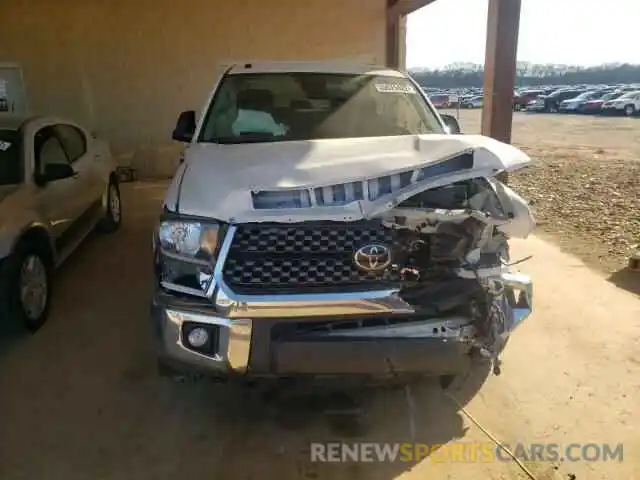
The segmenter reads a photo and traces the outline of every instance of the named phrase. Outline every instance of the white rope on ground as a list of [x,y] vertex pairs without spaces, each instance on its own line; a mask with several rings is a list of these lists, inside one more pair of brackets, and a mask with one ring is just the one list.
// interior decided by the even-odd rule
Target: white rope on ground
[[409,428],[412,441],[415,439],[415,404],[412,397],[410,387],[407,383],[405,386],[405,397],[407,402],[409,415],[408,414],[409,420]]
[[445,394],[455,403],[462,413],[486,435],[494,444],[509,455],[529,478],[531,480],[537,480],[534,474],[523,464],[521,460],[516,457],[513,452],[501,442],[475,419],[461,404],[450,392]]

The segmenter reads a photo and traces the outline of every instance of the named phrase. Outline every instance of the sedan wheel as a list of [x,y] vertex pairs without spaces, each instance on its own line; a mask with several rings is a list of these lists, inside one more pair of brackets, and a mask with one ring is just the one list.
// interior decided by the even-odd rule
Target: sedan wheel
[[635,115],[636,110],[634,106],[635,105],[627,105],[625,108],[625,115],[627,116],[631,116]]
[[7,326],[13,326],[33,332],[37,331],[45,322],[48,318],[52,288],[51,277],[52,260],[47,252],[47,246],[44,239],[25,239],[19,243],[12,255],[0,262],[0,324],[8,320]]
[[103,219],[99,222],[98,227],[99,231],[106,233],[112,233],[116,231],[120,228],[122,221],[122,205],[119,185],[114,181],[110,181],[107,192],[106,210]]
[[118,190],[115,184],[111,184],[109,188],[109,206],[112,218],[116,223],[120,223],[121,217],[121,206],[120,195]]
[[46,310],[48,301],[48,279],[47,270],[41,258],[36,254],[30,254],[25,257],[21,268],[19,284],[20,300],[26,320],[30,323],[37,322]]

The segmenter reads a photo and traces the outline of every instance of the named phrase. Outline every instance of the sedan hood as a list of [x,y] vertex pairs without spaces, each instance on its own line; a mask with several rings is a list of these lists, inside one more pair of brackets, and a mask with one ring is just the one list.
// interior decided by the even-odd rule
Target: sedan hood
[[[221,144],[195,144],[186,149],[184,165],[169,192],[175,192],[175,205],[168,196],[167,207],[180,213],[239,223],[268,221],[291,222],[310,220],[352,221],[371,217],[424,190],[470,178],[491,177],[500,172],[516,170],[530,162],[529,156],[513,146],[479,135],[442,135],[403,136],[225,145]],[[350,201],[326,201],[321,194],[338,190],[356,192]],[[261,195],[288,199],[282,203],[272,200],[266,208]],[[367,182],[374,182],[376,194],[372,194],[373,186],[367,186]],[[388,188],[377,188],[386,183]]]

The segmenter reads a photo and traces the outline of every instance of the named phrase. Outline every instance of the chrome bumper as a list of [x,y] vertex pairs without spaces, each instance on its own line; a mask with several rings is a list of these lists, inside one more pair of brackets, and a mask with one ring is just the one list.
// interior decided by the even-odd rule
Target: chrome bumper
[[[152,308],[152,317],[159,343],[159,356],[188,369],[223,375],[246,373],[249,367],[251,346],[255,325],[261,321],[259,317],[282,318],[301,318],[415,313],[415,309],[405,302],[394,291],[347,293],[328,295],[287,295],[264,297],[254,300],[250,296],[221,305],[219,295],[215,304],[195,304],[176,300],[173,296],[165,294],[157,295]],[[506,337],[530,315],[532,310],[532,284],[527,276],[515,273],[504,272],[492,279],[497,286],[503,289],[503,295],[499,298],[506,317],[502,336]],[[214,355],[204,355],[184,345],[182,332],[185,323],[193,323],[218,327],[218,352]],[[443,333],[433,334],[435,330],[444,331],[444,325],[448,330],[447,334],[460,339],[469,333],[461,321],[451,328],[451,320],[443,319],[439,324],[429,324],[431,328],[420,327],[420,332],[411,334],[412,339],[432,340],[443,336]],[[408,338],[406,328],[397,329],[395,336],[392,329],[382,334],[378,326],[377,333],[371,338]],[[328,342],[339,341],[339,335],[326,338]],[[507,291],[511,291],[514,295],[506,295]],[[367,336],[366,332],[362,332],[362,338]]]
[[[214,313],[208,314],[182,307],[173,308],[154,302],[152,309],[152,321],[157,331],[158,349],[160,358],[185,366],[208,372],[226,374],[231,372],[242,373],[246,372],[249,360],[250,345],[252,333],[252,321],[248,319],[228,319],[216,316]],[[188,322],[219,327],[218,346],[218,353],[210,356],[195,351],[184,344],[182,335],[183,325]]]
[[[232,373],[245,373],[249,367],[251,344],[254,333],[255,324],[263,319],[286,319],[322,317],[326,318],[352,316],[400,315],[416,313],[416,309],[401,298],[399,289],[321,294],[249,295],[236,294],[224,281],[222,271],[235,231],[233,225],[225,237],[210,285],[206,292],[199,292],[201,297],[198,302],[190,302],[160,291],[156,294],[152,307],[152,321],[155,328],[160,357],[185,366],[223,374]],[[508,336],[532,311],[532,284],[527,276],[512,272],[504,268],[479,272],[497,291],[512,291],[513,295],[502,294],[501,307],[505,315],[504,336]],[[205,355],[191,349],[182,341],[182,334],[186,322],[218,327],[218,348],[216,355]],[[434,335],[427,333],[436,329],[430,328],[413,338],[433,339]],[[443,319],[441,328],[448,329],[450,324]],[[387,332],[387,338],[393,338],[393,333]],[[400,338],[401,334],[399,330],[395,337]],[[459,276],[464,277],[463,272],[458,272]]]

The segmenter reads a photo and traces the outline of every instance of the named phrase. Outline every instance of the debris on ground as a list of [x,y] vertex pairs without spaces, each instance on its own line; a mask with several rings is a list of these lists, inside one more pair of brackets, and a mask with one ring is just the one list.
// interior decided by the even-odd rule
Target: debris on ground
[[532,205],[538,224],[538,230],[549,235],[566,250],[579,256],[588,263],[608,272],[613,272],[625,267],[640,234],[640,161],[613,156],[600,156],[590,149],[557,148],[545,151],[520,145],[533,159],[533,166],[510,175],[509,184]]

